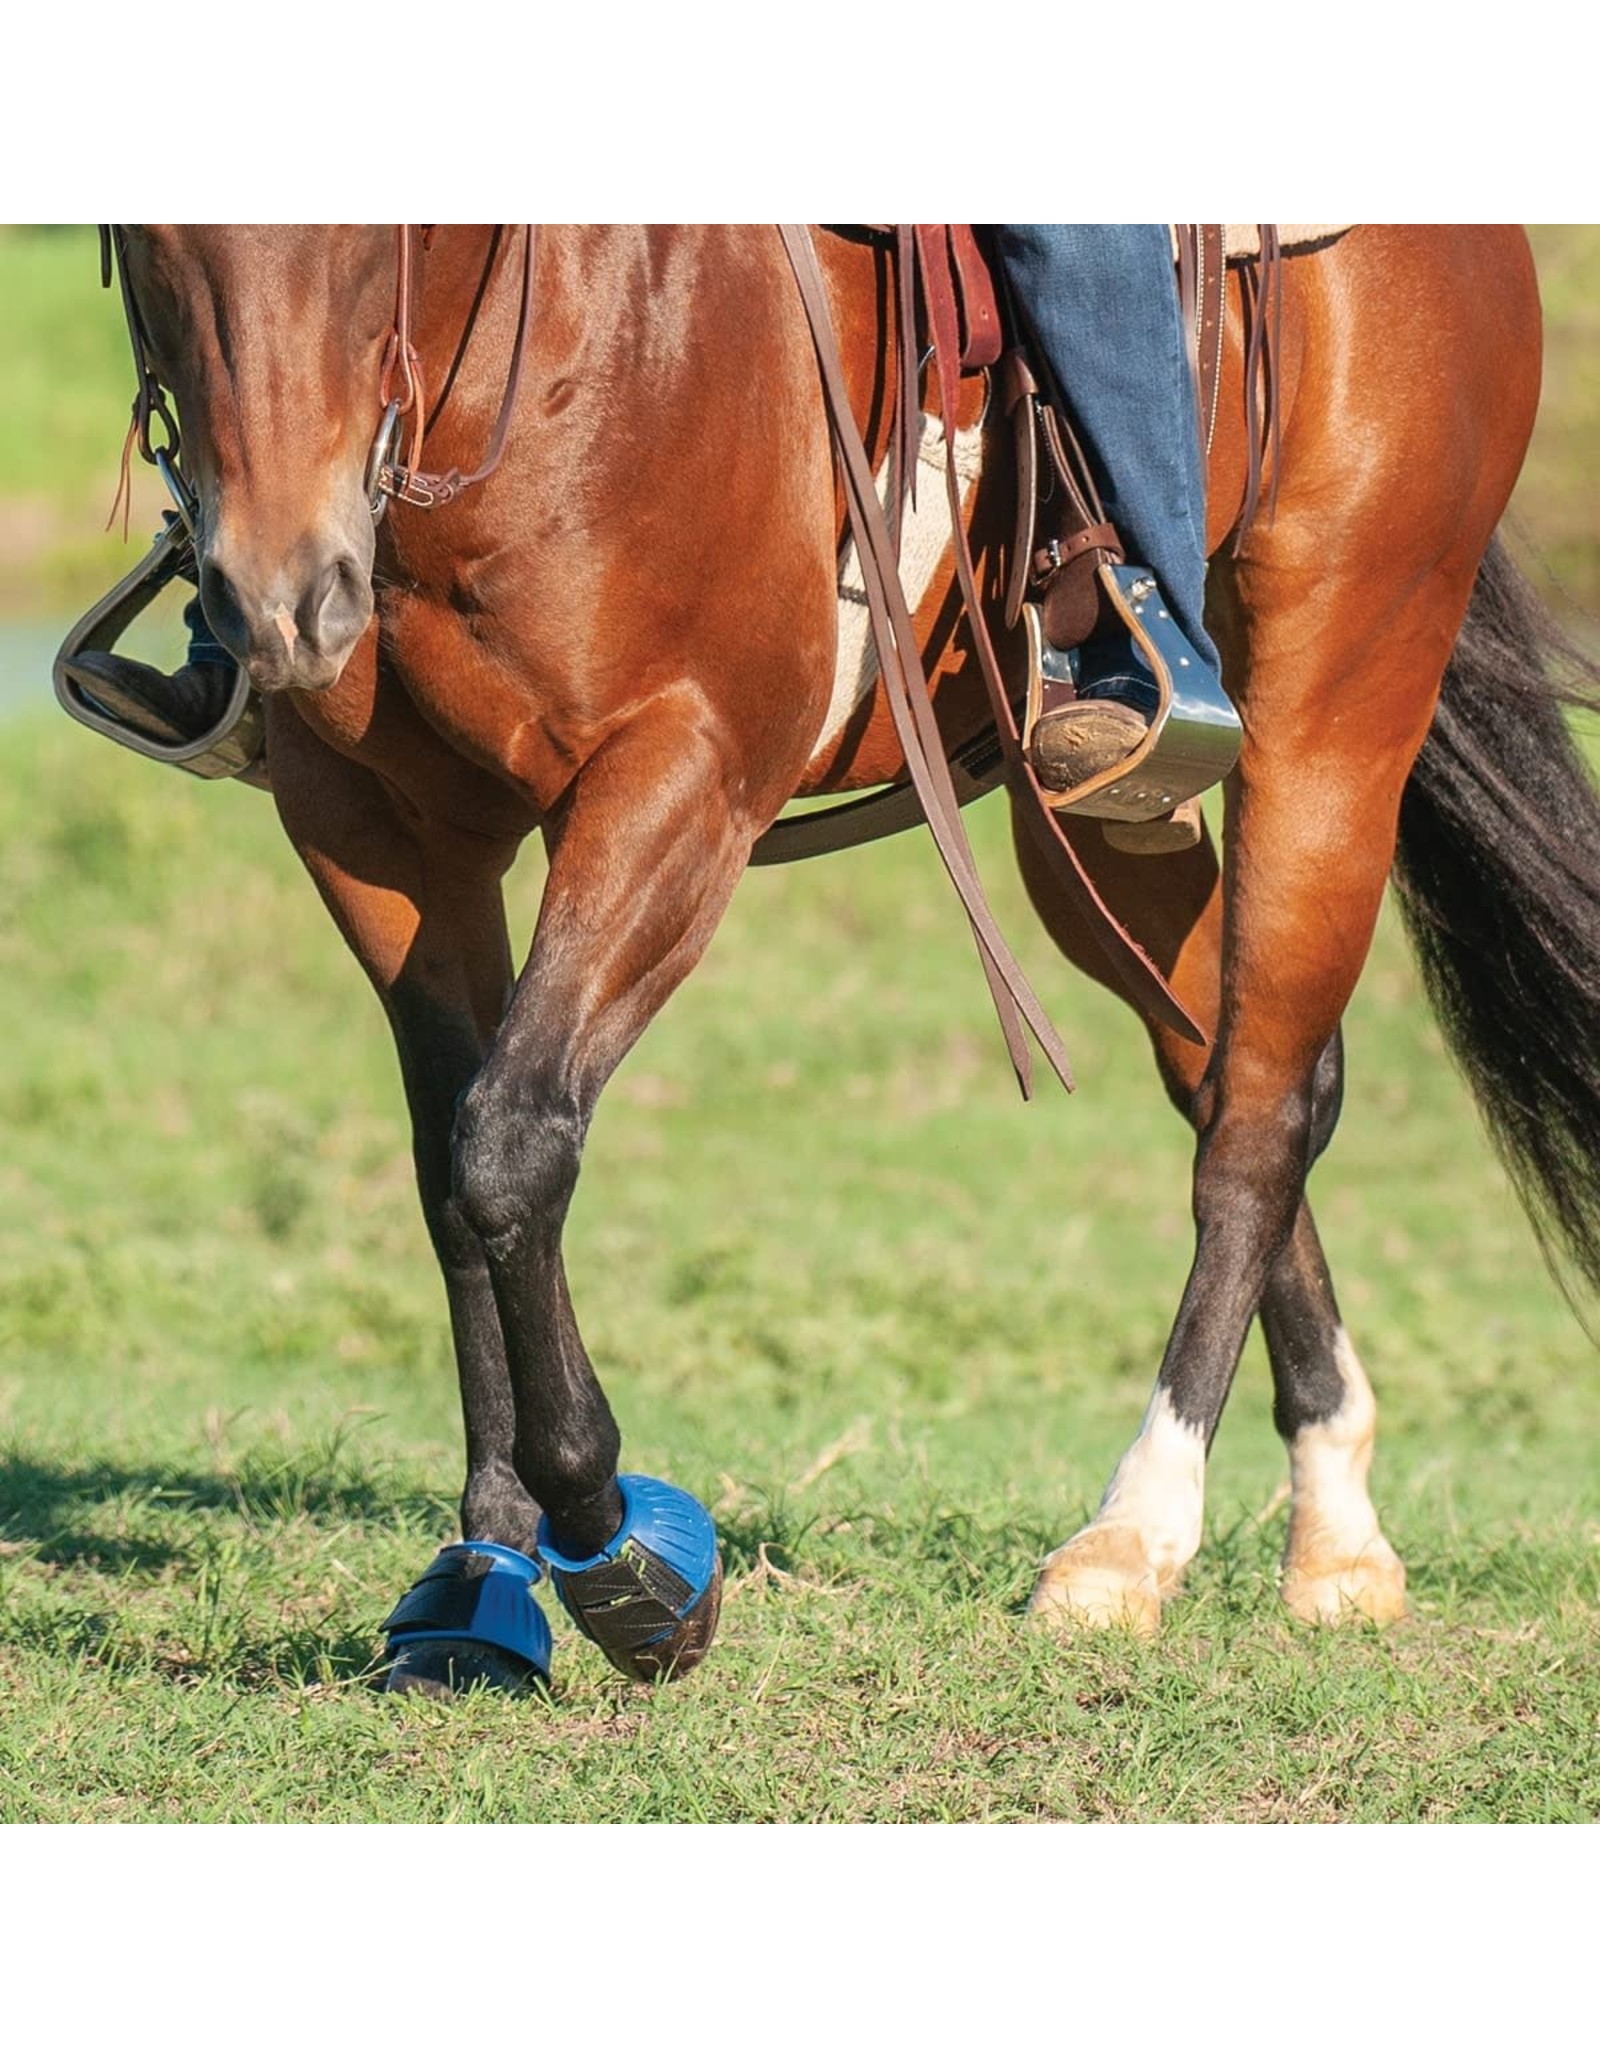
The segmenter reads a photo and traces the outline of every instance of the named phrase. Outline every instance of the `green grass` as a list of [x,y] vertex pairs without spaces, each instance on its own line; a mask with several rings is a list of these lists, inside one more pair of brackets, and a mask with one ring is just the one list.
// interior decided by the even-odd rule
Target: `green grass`
[[[135,379],[119,294],[99,289],[96,240],[92,227],[41,230],[0,229],[0,516],[0,610],[32,618],[91,600],[129,569],[135,557],[133,546],[104,528],[113,501]],[[152,471],[136,460],[131,536],[142,548],[158,524],[166,493]]]
[[[720,1646],[692,1679],[656,1694],[629,1688],[557,1617],[553,1700],[391,1701],[369,1685],[377,1622],[451,1528],[462,1453],[441,1293],[414,1204],[398,1085],[378,1012],[257,795],[168,776],[65,726],[27,722],[0,736],[0,1819],[1591,1819],[1600,1814],[1600,1374],[1481,1138],[1388,923],[1350,1018],[1350,1104],[1313,1189],[1349,1322],[1383,1404],[1375,1494],[1411,1572],[1414,1618],[1391,1632],[1306,1633],[1283,1617],[1272,1584],[1282,1529],[1264,1359],[1252,1342],[1213,1459],[1206,1546],[1158,1641],[1040,1641],[1017,1618],[1039,1556],[1079,1524],[1138,1421],[1188,1262],[1187,1147],[1128,1014],[1057,964],[1021,904],[993,803],[975,815],[993,893],[1076,1057],[1080,1094],[1017,1104],[969,943],[921,840],[748,879],[709,957],[619,1074],[598,1115],[567,1245],[575,1302],[637,1468],[670,1475],[716,1506],[730,1581]],[[531,855],[514,884],[516,929],[529,931],[540,873]]]

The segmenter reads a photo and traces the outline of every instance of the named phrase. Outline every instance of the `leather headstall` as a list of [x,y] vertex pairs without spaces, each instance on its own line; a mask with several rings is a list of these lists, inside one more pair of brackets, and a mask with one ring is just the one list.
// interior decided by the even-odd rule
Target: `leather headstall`
[[[206,778],[237,776],[260,760],[264,745],[264,721],[257,695],[241,667],[223,714],[209,731],[191,739],[157,738],[120,718],[95,696],[96,679],[76,665],[80,653],[112,650],[136,617],[175,579],[197,583],[199,499],[182,466],[180,427],[154,365],[147,327],[133,287],[122,226],[106,224],[99,227],[101,285],[118,281],[137,380],[110,524],[122,510],[125,537],[131,508],[131,459],[134,449],[160,472],[176,508],[148,555],[120,584],[77,622],[57,654],[53,677],[58,701],[79,722],[146,756]],[[518,394],[533,316],[536,248],[534,225],[521,226],[522,274],[518,320],[501,401],[481,462],[470,471],[427,472],[420,465],[429,424],[420,357],[413,341],[416,244],[426,250],[433,230],[397,226],[395,310],[379,380],[380,419],[367,460],[364,488],[375,524],[393,497],[421,510],[444,505],[492,475],[502,461]],[[485,287],[480,285],[455,357],[462,361],[481,312]],[[411,429],[404,462],[398,458],[406,419]]]

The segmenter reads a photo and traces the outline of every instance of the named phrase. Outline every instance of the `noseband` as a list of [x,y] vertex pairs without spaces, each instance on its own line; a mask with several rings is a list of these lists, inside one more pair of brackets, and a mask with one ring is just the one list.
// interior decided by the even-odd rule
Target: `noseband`
[[[236,775],[260,757],[265,729],[256,693],[239,667],[228,705],[214,727],[190,742],[158,742],[108,711],[94,696],[94,676],[75,667],[76,655],[91,651],[111,652],[130,624],[175,576],[197,584],[199,498],[181,463],[181,430],[154,365],[146,324],[133,290],[122,227],[100,226],[101,286],[118,280],[138,380],[110,525],[122,507],[125,534],[131,500],[130,462],[134,449],[160,473],[176,508],[145,561],[71,629],[55,661],[54,676],[57,699],[76,720],[140,753],[208,778]],[[432,420],[428,419],[420,357],[412,339],[416,241],[427,250],[433,229],[398,226],[395,312],[385,349],[378,393],[380,420],[365,466],[364,487],[373,523],[381,521],[391,497],[421,510],[445,504],[488,478],[501,463],[517,399],[531,325],[535,270],[535,228],[522,225],[522,283],[517,326],[500,407],[482,460],[472,471],[422,469],[424,434],[436,420],[477,327],[492,267],[486,266]],[[409,444],[400,458],[409,418]]]

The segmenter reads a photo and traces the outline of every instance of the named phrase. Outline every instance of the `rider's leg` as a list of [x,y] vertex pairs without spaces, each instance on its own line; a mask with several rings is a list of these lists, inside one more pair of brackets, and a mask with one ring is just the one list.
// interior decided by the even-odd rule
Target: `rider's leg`
[[223,668],[231,676],[235,659],[217,638],[208,621],[197,591],[184,608],[183,622],[190,638],[184,666],[188,668]]
[[[1149,568],[1199,662],[1220,675],[1218,655],[1204,625],[1205,553],[1205,474],[1197,427],[1194,395],[1166,224],[1027,224],[998,227],[996,238],[1008,278],[1076,427],[1109,516],[1118,528],[1129,561]],[[1120,659],[1116,631],[1096,634],[1082,663],[1080,694],[1117,708],[1118,716],[1102,721],[1113,760],[1139,742],[1153,706],[1148,681],[1137,664]],[[1075,780],[1095,772],[1107,762],[1080,761]],[[1052,610],[1048,592],[1042,609],[1045,634],[1051,634]]]

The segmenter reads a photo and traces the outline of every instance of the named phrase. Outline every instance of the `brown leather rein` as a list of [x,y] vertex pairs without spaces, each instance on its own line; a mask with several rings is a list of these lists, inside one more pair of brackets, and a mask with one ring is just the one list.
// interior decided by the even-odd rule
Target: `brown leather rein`
[[[1065,1048],[994,920],[976,870],[934,712],[917,638],[897,572],[896,549],[853,411],[822,276],[808,228],[787,223],[779,228],[810,326],[862,574],[885,692],[920,809],[965,910],[1022,1092],[1031,1095],[1030,1033],[1067,1090],[1074,1086]],[[1205,1035],[1175,996],[1155,963],[1108,908],[1042,794],[1025,755],[1009,690],[988,630],[967,538],[955,457],[956,388],[961,352],[956,309],[933,245],[919,229],[917,236],[900,238],[899,349],[902,364],[915,349],[915,328],[904,323],[916,300],[905,282],[914,269],[925,305],[946,434],[946,479],[956,571],[994,720],[1005,777],[1017,798],[1017,811],[1049,866],[1089,914],[1088,923],[1110,964],[1143,1012],[1200,1044]],[[916,397],[901,381],[899,405],[910,405]]]

